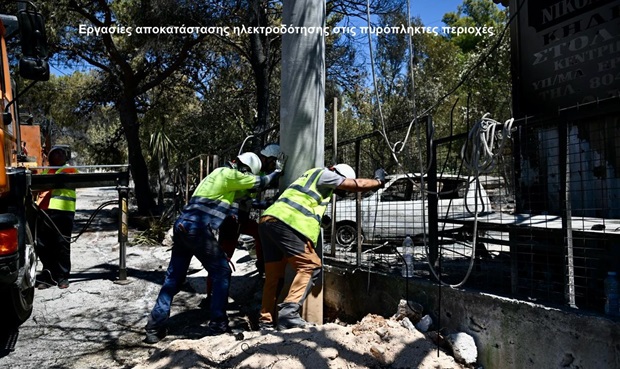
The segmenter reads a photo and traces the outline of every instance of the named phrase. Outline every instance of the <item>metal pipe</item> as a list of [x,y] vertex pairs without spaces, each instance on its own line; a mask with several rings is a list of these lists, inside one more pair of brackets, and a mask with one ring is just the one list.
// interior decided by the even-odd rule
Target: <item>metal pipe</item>
[[115,283],[122,284],[130,283],[127,279],[126,254],[126,248],[128,240],[128,197],[129,187],[125,184],[121,184],[118,186],[119,196],[119,229],[118,233],[119,249],[119,276]]
[[[357,238],[357,251],[356,256],[357,266],[360,267],[362,262],[362,243],[361,212],[361,192],[356,192],[356,208]],[[359,139],[355,144],[355,158],[356,156],[355,169],[356,173],[359,177],[361,170],[360,155],[361,157],[361,142]]]
[[[89,169],[110,168],[125,168],[129,167],[129,164],[118,164],[116,165],[93,165],[75,166],[71,166],[72,168],[81,169]],[[64,167],[62,166],[41,166],[37,167],[29,167],[29,169],[56,169]]]
[[189,200],[189,162],[190,161],[186,162],[186,174],[185,181],[186,185],[185,196],[185,204],[187,204]]
[[202,155],[199,162],[200,166],[199,174],[200,172],[200,179],[201,181],[204,177],[204,161]]
[[573,237],[572,214],[570,180],[571,182],[570,141],[570,125],[566,123],[564,128],[560,125],[559,130],[565,134],[565,146],[560,145],[560,161],[564,160],[564,174],[563,178],[564,186],[563,200],[565,209],[563,220],[565,231],[566,242],[567,282],[567,297],[569,306],[573,308],[577,308],[576,303],[575,280],[574,258]]
[[[331,209],[331,228],[330,247],[330,251],[329,255],[333,257],[335,256],[336,246],[336,205],[336,196],[332,196],[331,201],[332,208]],[[333,147],[332,164],[338,164],[338,155],[337,148],[338,150],[337,139],[337,105],[338,101],[337,97],[334,97],[333,118]]]

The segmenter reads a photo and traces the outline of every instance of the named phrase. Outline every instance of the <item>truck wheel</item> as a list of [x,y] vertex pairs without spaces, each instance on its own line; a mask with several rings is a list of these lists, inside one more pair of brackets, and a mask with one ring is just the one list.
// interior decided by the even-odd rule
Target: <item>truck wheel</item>
[[26,243],[24,261],[24,265],[21,265],[17,281],[12,285],[4,288],[0,290],[0,301],[4,301],[0,306],[0,312],[10,328],[14,328],[20,325],[29,318],[33,310],[34,290],[34,285],[37,259],[34,249],[34,242],[29,227],[26,227]]
[[350,245],[357,242],[357,228],[355,223],[351,222],[342,222],[337,224],[336,225],[336,243],[342,245]]

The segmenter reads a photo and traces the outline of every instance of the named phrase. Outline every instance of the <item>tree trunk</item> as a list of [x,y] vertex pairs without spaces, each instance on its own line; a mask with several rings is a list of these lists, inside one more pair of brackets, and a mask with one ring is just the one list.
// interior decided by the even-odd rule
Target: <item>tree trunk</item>
[[128,97],[121,97],[117,103],[120,116],[120,120],[123,127],[128,147],[128,159],[135,188],[134,189],[138,207],[139,214],[144,215],[148,215],[154,207],[155,204],[152,195],[149,183],[149,175],[147,166],[142,152],[139,134],[139,128],[137,112],[134,98]]

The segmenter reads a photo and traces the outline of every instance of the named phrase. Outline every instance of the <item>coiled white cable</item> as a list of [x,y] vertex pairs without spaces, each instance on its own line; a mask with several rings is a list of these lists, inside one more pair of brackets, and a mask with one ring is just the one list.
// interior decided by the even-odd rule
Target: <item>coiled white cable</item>
[[[491,114],[487,112],[482,118],[469,132],[468,139],[464,144],[461,150],[461,158],[466,168],[470,170],[471,174],[477,177],[482,174],[489,173],[496,165],[497,159],[502,152],[504,147],[511,137],[512,129],[514,118],[509,119],[503,124],[487,117]],[[493,152],[495,144],[497,146],[496,153]],[[498,126],[502,127],[501,131],[497,131]]]

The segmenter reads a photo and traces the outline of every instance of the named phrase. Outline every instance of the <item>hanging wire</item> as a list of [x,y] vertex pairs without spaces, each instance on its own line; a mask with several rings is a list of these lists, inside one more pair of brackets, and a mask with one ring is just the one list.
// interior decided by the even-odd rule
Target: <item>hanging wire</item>
[[[475,256],[475,247],[477,240],[478,216],[478,200],[482,193],[479,177],[480,173],[492,169],[495,165],[494,156],[491,151],[495,140],[495,130],[496,124],[490,124],[485,115],[475,129],[470,132],[470,141],[474,136],[482,137],[477,146],[471,153],[482,150],[483,156],[471,156],[466,166],[473,171],[476,182],[474,200],[474,221],[472,245],[472,254],[467,274],[461,282],[452,285],[444,283],[436,272],[429,259],[427,239],[423,237],[424,246],[427,253],[427,260],[432,273],[441,285],[447,285],[453,287],[460,287],[466,282],[471,272]],[[392,145],[387,135],[384,116],[377,82],[371,32],[368,32],[368,37],[372,77],[381,126],[380,133],[385,141],[396,163],[404,173],[408,172],[398,159],[397,154],[403,151],[409,138],[412,126],[418,121],[418,116],[415,103],[415,77],[413,61],[414,55],[412,37],[409,33],[408,45],[409,44],[410,69],[412,85],[413,117],[409,125],[404,139]],[[521,10],[526,0],[522,0],[519,4],[516,12],[511,15],[497,40],[463,75],[459,82],[430,107],[423,111],[422,116],[434,109],[463,85],[475,70],[481,66],[501,44],[509,27]],[[419,150],[420,184],[421,200],[426,202],[426,195],[440,195],[436,192],[432,193],[424,187],[424,175],[428,172],[428,168],[424,166],[421,150]],[[499,153],[509,137],[513,118],[504,125]],[[369,29],[371,28],[370,1],[367,0],[367,21]],[[410,1],[407,0],[407,25],[411,27]],[[418,144],[421,148],[421,134],[419,124],[417,127]],[[422,221],[424,235],[426,233],[426,222]],[[467,145],[462,148],[462,159],[467,149]],[[428,131],[431,142],[434,129]],[[422,207],[422,218],[426,219],[425,209]],[[468,189],[471,182],[468,178],[466,185]],[[439,261],[441,265],[441,249],[440,247]],[[428,160],[429,165],[432,160]]]
[[[467,210],[474,215],[472,242],[472,252],[470,258],[470,262],[465,276],[458,284],[448,284],[442,281],[440,275],[435,269],[430,260],[425,238],[425,246],[429,268],[434,277],[443,285],[447,285],[454,288],[464,285],[468,279],[473,269],[476,253],[476,248],[478,233],[479,214],[485,210],[486,203],[482,202],[479,212],[479,206],[478,201],[483,199],[482,192],[482,186],[479,179],[480,175],[486,173],[495,167],[496,160],[500,155],[509,139],[511,138],[512,126],[514,118],[509,119],[503,124],[489,118],[487,112],[472,128],[468,137],[461,150],[461,165],[467,167],[472,173],[473,180],[468,179],[468,190],[472,181],[475,181],[474,194],[474,211],[470,210],[467,206],[468,195],[466,194],[464,199]],[[495,133],[497,126],[502,126],[502,134]],[[497,145],[497,154],[492,152]],[[465,157],[465,153],[470,153],[470,157]],[[439,257],[441,261],[441,251]]]
[[375,68],[374,53],[372,43],[372,32],[370,32],[371,26],[370,4],[370,0],[367,0],[366,5],[368,30],[368,41],[370,58],[371,66],[371,72],[377,105],[381,126],[381,133],[392,153],[393,153],[394,149],[389,140],[387,136],[385,122],[383,113],[382,106],[379,94],[378,85],[376,77]]
[[[32,205],[35,211],[41,214],[44,222],[50,227],[56,231],[66,242],[72,243],[76,242],[79,237],[85,232],[92,223],[96,215],[106,206],[118,204],[118,200],[109,200],[100,205],[93,213],[89,218],[83,228],[79,231],[77,235],[73,237],[69,237],[64,236],[50,217],[44,210],[37,206],[33,203]],[[38,217],[35,226],[35,234],[38,224]]]
[[[368,32],[369,49],[370,53],[372,77],[381,125],[381,129],[380,133],[385,141],[391,152],[392,156],[399,167],[405,171],[402,164],[398,159],[396,155],[404,150],[407,141],[413,124],[417,122],[418,116],[415,106],[415,87],[413,59],[413,46],[411,34],[409,36],[410,58],[410,71],[412,78],[412,86],[414,105],[413,118],[410,123],[404,141],[397,141],[393,146],[390,142],[386,132],[385,121],[381,104],[375,70],[374,53],[373,53],[371,32]],[[525,0],[521,0],[515,13],[511,15],[495,43],[484,53],[479,58],[463,75],[458,83],[438,100],[435,104],[423,111],[422,116],[434,109],[463,85],[475,70],[481,66],[501,44],[509,27],[521,10]],[[420,188],[422,201],[427,201],[424,195],[432,194],[424,187],[424,175],[428,170],[428,168],[424,169],[423,159],[420,151],[418,158],[421,171],[419,172],[421,183]],[[475,255],[475,246],[477,230],[478,216],[477,208],[478,196],[476,193],[475,197],[474,242],[472,257],[472,266]],[[369,29],[371,28],[370,11],[370,1],[367,0],[367,20]],[[407,19],[408,28],[411,23],[410,10],[410,1],[408,0]],[[457,287],[463,285],[467,279],[471,270],[471,266],[466,278],[458,284],[450,286]],[[421,148],[421,133],[418,126],[418,143]],[[442,283],[441,280],[434,271],[430,262],[431,270],[437,279]],[[426,237],[423,237],[425,248],[428,252],[428,247]],[[426,222],[422,222],[424,235],[426,233]],[[480,186],[478,177],[476,175],[476,189]],[[435,129],[430,129],[429,136],[433,134]],[[423,207],[423,219],[427,219]],[[493,143],[487,141],[487,148]],[[467,184],[468,189],[470,181],[468,179]],[[432,141],[432,136],[427,139]],[[481,189],[475,191],[481,193]],[[438,195],[436,192],[431,195]]]
[[[488,173],[495,168],[499,157],[504,147],[511,137],[512,129],[514,118],[509,119],[503,124],[487,117],[491,114],[487,112],[474,126],[469,132],[468,139],[471,145],[464,144],[461,150],[461,157],[466,168],[475,175]],[[499,144],[497,149],[498,153],[494,154],[492,150],[497,138]],[[498,127],[502,127],[502,131],[495,133]]]
[[[457,84],[441,97],[431,106],[424,110],[421,114],[417,114],[416,107],[414,103],[413,117],[409,124],[405,138],[401,141],[391,144],[387,135],[381,101],[379,97],[378,85],[375,72],[375,66],[371,32],[368,32],[368,37],[371,66],[371,71],[381,125],[380,133],[385,141],[397,165],[406,172],[402,164],[398,159],[396,155],[404,150],[413,124],[417,122],[419,117],[427,114],[438,106],[446,99],[453,94],[468,80],[472,73],[482,65],[501,44],[509,27],[521,10],[525,0],[522,0],[518,5],[517,10],[509,18],[496,41],[486,52],[482,53],[478,59],[470,68],[466,70]],[[413,57],[413,45],[411,33],[409,35],[410,57],[410,71],[412,78],[412,83],[413,99],[415,99],[415,93]],[[370,11],[370,0],[367,0],[366,6],[368,27],[371,28]],[[407,23],[409,28],[411,23],[410,16],[410,0],[407,1],[408,7],[407,13],[408,17]],[[423,170],[421,165],[420,176],[427,172],[429,169]]]

